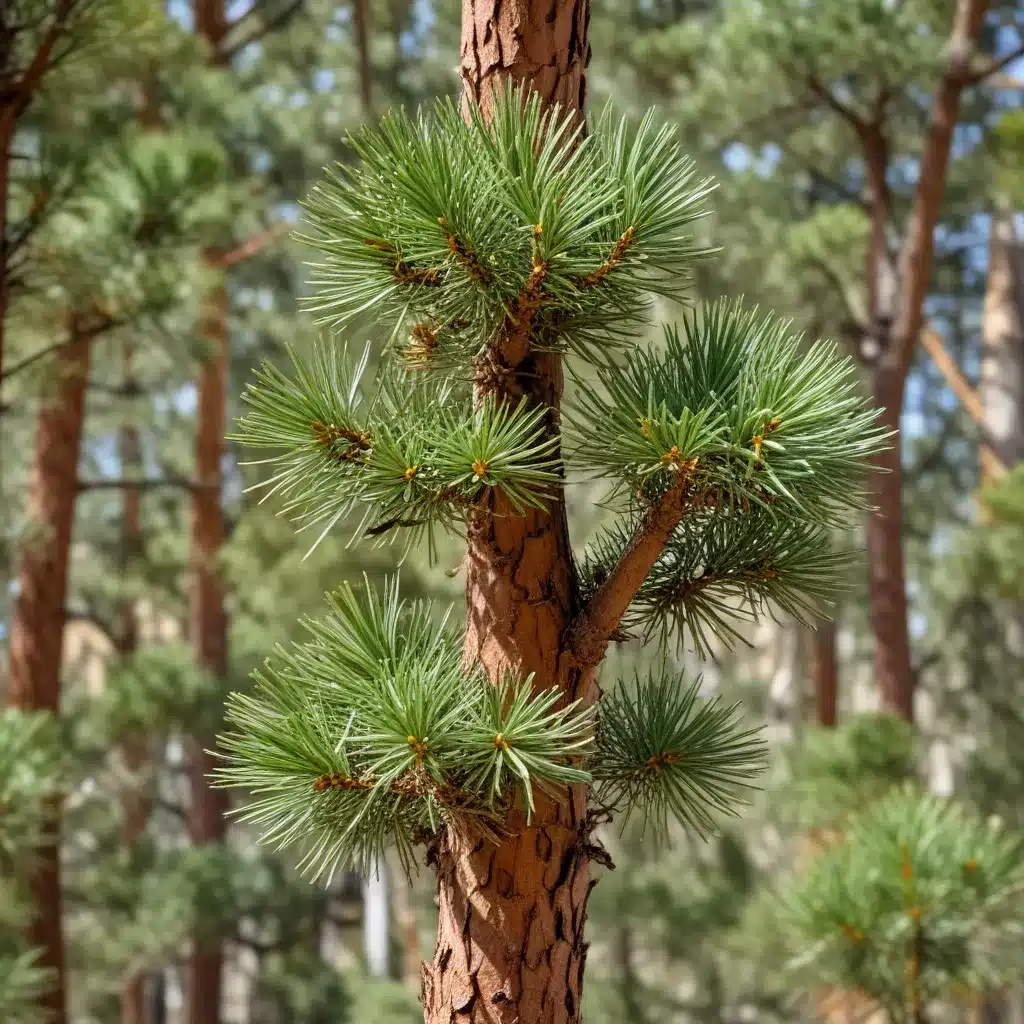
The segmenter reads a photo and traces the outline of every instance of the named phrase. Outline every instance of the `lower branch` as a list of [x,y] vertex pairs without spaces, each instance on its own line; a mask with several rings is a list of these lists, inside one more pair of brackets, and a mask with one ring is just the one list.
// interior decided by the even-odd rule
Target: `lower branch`
[[670,536],[682,520],[688,497],[688,476],[684,467],[673,485],[645,515],[633,537],[615,566],[570,627],[568,638],[568,647],[580,667],[595,667],[603,659],[608,643],[617,630],[623,616],[649,573],[661,555]]

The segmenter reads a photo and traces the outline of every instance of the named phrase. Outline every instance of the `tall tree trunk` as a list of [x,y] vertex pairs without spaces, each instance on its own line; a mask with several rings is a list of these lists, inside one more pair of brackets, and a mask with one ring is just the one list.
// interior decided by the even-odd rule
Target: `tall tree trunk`
[[[15,707],[59,712],[61,666],[69,556],[77,486],[77,470],[81,443],[90,353],[90,337],[83,322],[75,316],[70,323],[71,339],[54,357],[56,395],[37,413],[33,472],[28,495],[33,532],[22,556],[18,595],[10,641],[9,702]],[[55,972],[55,982],[42,998],[40,1007],[54,1024],[66,1023],[63,929],[59,855],[59,807],[55,803],[48,828],[50,843],[40,852],[38,864],[29,882],[36,916],[29,936],[33,945],[42,949],[42,964]]]
[[858,135],[864,153],[871,220],[871,240],[865,257],[870,322],[863,352],[872,367],[872,393],[883,423],[894,431],[893,447],[878,457],[868,487],[876,509],[868,518],[867,534],[870,619],[875,638],[875,673],[883,710],[913,721],[915,679],[910,651],[902,537],[902,473],[899,432],[905,384],[924,319],[924,303],[930,283],[934,256],[934,237],[944,191],[952,141],[962,93],[972,81],[972,64],[989,0],[958,0],[946,52],[946,64],[932,97],[930,119],[904,239],[895,267],[886,238],[890,209],[887,179],[889,151],[884,120],[886,108],[884,97],[876,107],[874,120],[866,120],[839,101],[835,101]]
[[[509,835],[498,844],[448,830],[432,853],[438,872],[439,929],[434,961],[424,966],[423,1002],[426,1024],[579,1024],[585,949],[583,933],[590,882],[585,825],[586,793],[578,787],[563,800],[541,799],[529,826],[520,811],[511,812]],[[522,676],[533,671],[538,689],[559,685],[573,697],[582,680],[567,672],[563,636],[578,603],[563,502],[553,502],[548,511],[518,516],[492,494],[470,526],[467,559],[467,614],[465,656],[467,663],[479,662],[493,682],[510,670]],[[461,54],[465,106],[475,103],[488,115],[495,86],[504,79],[529,82],[547,102],[557,101],[582,117],[588,49],[589,0],[464,0]],[[561,357],[553,353],[533,353],[525,344],[513,359],[507,345],[499,355],[514,373],[507,397],[523,395],[549,409],[549,430],[558,430],[563,384]]]
[[909,638],[905,570],[903,551],[902,466],[899,431],[904,381],[881,369],[875,376],[874,397],[880,408],[880,421],[894,433],[893,447],[875,458],[875,469],[869,476],[869,490],[873,511],[867,516],[867,549],[870,622],[875,641],[875,675],[882,710],[912,722],[914,715],[914,677]]
[[1009,469],[1024,458],[1024,249],[1015,234],[1013,210],[998,207],[993,213],[990,227],[989,266],[982,320],[983,346],[979,390],[985,421],[987,447],[982,448],[982,484],[992,483],[1000,475],[994,469],[991,456],[995,456],[999,464]]
[[815,720],[819,726],[833,728],[837,723],[838,687],[837,622],[822,617],[818,619],[812,634],[811,671],[814,687]]
[[370,29],[368,0],[353,0],[352,9],[354,42],[357,50],[360,100],[364,120],[370,120],[373,116],[372,89],[373,81],[373,72],[370,53]]
[[[210,351],[202,363],[197,388],[196,446],[190,555],[192,578],[190,621],[191,640],[196,664],[212,676],[222,679],[227,675],[227,619],[223,587],[217,563],[225,536],[222,504],[222,457],[226,423],[226,387],[229,353],[228,324],[229,303],[226,288],[221,283],[210,298],[202,330]],[[209,777],[216,763],[206,749],[214,747],[214,736],[193,736],[188,742],[188,774],[190,790],[189,835],[194,846],[223,843],[226,834],[225,813],[228,807],[224,791],[211,788]],[[193,947],[186,966],[186,997],[189,1024],[219,1024],[222,982],[223,954],[221,941],[199,929],[193,938]],[[195,31],[211,45],[213,66],[227,66],[222,44],[228,28],[224,0],[194,0]],[[218,255],[210,251],[207,261],[216,267]]]
[[[143,733],[124,738],[120,749],[121,761],[128,775],[127,786],[122,795],[121,847],[130,860],[149,820],[151,804],[147,786],[141,777],[148,765],[149,757],[148,737]],[[133,570],[142,552],[143,536],[141,513],[142,495],[140,487],[128,485],[122,490],[121,567],[124,578]],[[120,996],[121,1024],[146,1024],[146,973],[138,968],[130,967],[123,978]],[[141,478],[141,462],[138,430],[134,423],[126,418],[119,430],[121,474],[126,481]],[[130,596],[122,604],[116,650],[122,658],[130,657],[138,648],[138,626],[135,602]],[[133,345],[127,342],[123,354],[125,391],[130,391],[133,384]]]
[[[197,395],[195,473],[190,551],[192,580],[190,632],[196,664],[213,677],[223,679],[227,674],[227,618],[223,586],[217,562],[225,536],[221,499],[222,479],[221,461],[226,422],[226,381],[228,365],[227,292],[221,285],[212,298],[204,332],[212,351],[201,367]],[[225,814],[227,807],[224,791],[211,788],[209,777],[216,763],[206,749],[214,745],[214,736],[194,736],[189,742],[190,811],[187,829],[194,846],[223,842],[226,833]],[[187,966],[187,987],[190,1024],[218,1024],[223,956],[220,940],[197,932]]]

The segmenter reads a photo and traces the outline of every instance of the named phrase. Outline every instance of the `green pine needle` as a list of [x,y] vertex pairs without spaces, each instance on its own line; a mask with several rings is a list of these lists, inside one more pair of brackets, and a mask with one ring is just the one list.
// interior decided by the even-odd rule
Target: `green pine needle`
[[681,466],[686,468],[695,507],[724,509],[757,504],[778,514],[828,525],[845,525],[851,513],[865,508],[862,481],[869,459],[887,446],[887,432],[875,424],[876,413],[859,391],[855,364],[827,343],[805,346],[784,321],[723,299],[684,319],[682,329],[667,328],[663,348],[634,351],[624,364],[610,363],[599,371],[597,383],[581,379],[578,399],[570,415],[570,459],[594,476],[611,479],[614,486],[652,498],[669,486]]
[[[914,1020],[914,995],[924,1004],[950,994],[957,985],[979,990],[998,987],[1012,976],[1024,933],[1020,921],[1024,881],[1024,848],[1018,838],[956,803],[906,786],[877,801],[855,817],[839,843],[816,857],[805,875],[794,883],[785,900],[785,920],[803,953],[793,961],[792,968],[807,971],[809,984],[861,988],[891,1012],[894,1020]],[[908,987],[908,963],[916,965]]]
[[596,752],[589,767],[594,777],[597,802],[622,813],[624,825],[632,813],[642,813],[660,840],[667,837],[670,818],[706,837],[716,829],[716,817],[734,814],[742,789],[751,787],[753,778],[766,767],[766,747],[758,737],[759,729],[743,729],[736,719],[737,705],[724,706],[717,697],[705,702],[698,700],[699,678],[687,687],[665,666],[658,674],[643,678],[635,676],[631,687],[621,685],[600,699],[600,726]]
[[226,708],[230,731],[220,738],[221,764],[215,774],[220,785],[247,789],[253,797],[237,811],[239,817],[260,827],[259,841],[278,847],[303,847],[303,868],[316,877],[347,863],[365,870],[386,845],[395,842],[408,865],[412,847],[452,823],[493,835],[512,802],[521,796],[528,814],[534,806],[534,790],[591,780],[589,773],[576,766],[591,741],[593,715],[574,706],[557,708],[558,692],[531,694],[529,679],[492,688],[479,672],[463,671],[461,637],[426,603],[400,600],[396,577],[379,593],[367,583],[359,593],[347,585],[329,598],[330,614],[304,622],[310,640],[277,650],[275,660],[254,674],[255,692],[231,694]]

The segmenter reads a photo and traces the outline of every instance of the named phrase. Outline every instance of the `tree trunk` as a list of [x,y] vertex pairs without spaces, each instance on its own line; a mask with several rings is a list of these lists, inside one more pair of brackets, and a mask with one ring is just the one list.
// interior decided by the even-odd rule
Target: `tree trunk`
[[[213,350],[201,366],[197,392],[195,483],[190,549],[192,581],[190,632],[196,664],[215,678],[222,679],[227,675],[227,619],[222,582],[217,563],[225,532],[221,502],[222,473],[221,464],[226,416],[226,381],[228,365],[227,292],[221,285],[212,298],[209,314],[205,321],[205,336]],[[223,842],[226,833],[225,814],[227,807],[224,791],[211,788],[209,777],[216,762],[206,750],[214,745],[215,736],[197,736],[190,739],[188,772],[191,798],[188,825],[190,839],[195,846]],[[197,932],[187,966],[187,987],[190,1024],[218,1024],[223,956],[220,940]]]
[[[226,383],[229,357],[227,292],[222,283],[211,296],[203,327],[204,339],[211,348],[201,366],[197,389],[196,445],[192,527],[190,539],[191,585],[190,633],[196,665],[220,680],[227,675],[227,619],[223,587],[217,563],[225,535],[222,505],[222,456],[226,425]],[[214,746],[215,736],[194,736],[187,742],[190,797],[188,832],[194,846],[223,843],[227,803],[224,791],[211,789],[209,777],[216,761],[206,750]],[[222,942],[199,929],[193,937],[193,947],[186,965],[186,1001],[189,1024],[219,1024],[223,960]],[[225,0],[194,0],[195,31],[211,45],[213,66],[227,66],[222,44],[227,32]],[[216,266],[216,254],[210,251],[207,261]]]
[[[122,763],[129,776],[127,786],[122,795],[121,847],[130,858],[148,823],[151,805],[149,794],[140,777],[147,767],[149,759],[148,737],[144,733],[125,737],[120,752]],[[126,577],[133,570],[142,550],[141,487],[127,485],[123,490],[121,550],[121,568]],[[120,998],[121,1024],[146,1024],[145,971],[131,966],[123,977]],[[138,479],[142,474],[138,429],[130,420],[125,420],[119,430],[121,474],[124,480]],[[138,628],[135,603],[129,596],[121,608],[117,647],[118,655],[124,659],[134,654],[138,646]],[[133,346],[129,341],[124,348],[124,384],[128,390],[133,382]]]
[[[519,810],[510,815],[508,836],[498,844],[449,829],[431,854],[438,870],[439,931],[434,960],[423,968],[423,999],[426,1024],[579,1024],[585,950],[583,931],[590,883],[585,824],[586,792],[581,786],[563,799],[540,799],[530,825]],[[571,699],[586,681],[570,671],[562,639],[578,602],[563,501],[553,501],[548,511],[516,516],[493,493],[470,526],[467,559],[466,662],[479,662],[494,682],[509,670],[521,677],[533,671],[537,688],[562,687]],[[502,80],[529,81],[548,103],[557,101],[582,116],[588,59],[589,0],[464,0],[461,55],[465,105],[476,103],[488,115],[495,85]],[[563,384],[560,355],[530,352],[527,344],[515,359],[497,351],[514,376],[504,393],[510,397],[523,394],[549,408],[548,429],[558,431]]]
[[983,344],[979,392],[985,419],[986,439],[992,450],[982,446],[982,485],[994,482],[999,474],[994,470],[991,454],[1008,470],[1024,458],[1024,251],[1015,233],[1013,212],[1004,208],[993,211],[990,230],[989,265],[982,321]]
[[814,685],[815,718],[818,725],[829,728],[835,727],[837,723],[838,687],[837,627],[833,620],[822,617],[818,619],[812,635],[811,672]]
[[7,216],[10,164],[13,129],[13,120],[9,125],[6,118],[0,124],[0,416],[4,410],[2,394],[3,371],[8,290],[8,275]]
[[363,945],[367,973],[372,977],[387,978],[390,974],[390,878],[384,858],[379,858],[369,877],[363,881]]
[[[71,339],[54,358],[57,394],[37,414],[33,473],[28,496],[33,533],[22,555],[17,603],[10,637],[9,703],[16,707],[59,712],[61,663],[65,614],[65,600],[90,352],[90,338],[83,323],[76,316],[70,323]],[[39,854],[38,865],[30,880],[31,898],[37,915],[31,929],[30,943],[42,949],[42,964],[55,972],[55,983],[42,998],[40,1008],[49,1014],[53,1024],[66,1024],[63,929],[59,855],[59,807],[55,803],[48,829],[51,841]]]
[[[867,517],[867,549],[870,623],[875,640],[875,676],[882,710],[913,723],[914,680],[908,632],[908,611],[902,543],[902,465],[898,432],[891,447],[875,459],[876,470],[869,475],[870,500],[874,508]],[[876,374],[874,394],[880,409],[880,421],[891,430],[899,431],[903,390],[902,381],[880,371]]]

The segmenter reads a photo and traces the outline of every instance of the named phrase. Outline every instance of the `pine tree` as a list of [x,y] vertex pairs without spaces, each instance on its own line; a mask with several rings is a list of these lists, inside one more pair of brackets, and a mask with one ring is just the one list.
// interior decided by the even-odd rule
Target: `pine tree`
[[[368,348],[333,337],[288,373],[266,364],[249,390],[240,440],[280,451],[270,489],[320,537],[355,509],[362,513],[358,534],[384,542],[447,528],[466,537],[466,629],[434,625],[428,605],[401,601],[396,579],[383,589],[341,587],[324,618],[306,621],[309,640],[278,651],[257,676],[257,691],[231,697],[221,781],[256,791],[242,816],[263,826],[264,842],[305,846],[305,868],[318,875],[345,861],[365,866],[392,841],[409,864],[419,843],[438,872],[439,932],[434,961],[423,968],[425,1020],[577,1022],[580,1018],[590,860],[603,857],[593,829],[607,815],[642,813],[660,834],[675,819],[705,835],[731,810],[762,764],[763,746],[727,706],[698,700],[696,688],[667,667],[601,692],[596,675],[609,644],[628,636],[689,639],[697,650],[737,637],[735,621],[775,606],[804,619],[828,598],[847,559],[830,551],[827,530],[864,506],[860,475],[886,439],[857,390],[853,366],[825,343],[807,349],[784,321],[722,300],[666,329],[662,346],[643,351],[631,342],[651,313],[651,293],[683,300],[693,262],[710,254],[691,235],[710,188],[650,114],[633,128],[607,112],[583,131],[588,4],[504,6],[467,2],[464,9],[464,110],[449,101],[416,118],[399,111],[349,140],[359,162],[340,166],[309,195],[306,241],[320,253],[311,308],[334,328],[368,309],[393,332],[373,390],[366,379]],[[563,494],[568,466],[607,482],[620,518],[578,559],[571,552]],[[573,373],[573,400],[563,408],[563,371]],[[526,81],[529,95],[505,86]]]
[[984,822],[962,805],[906,787],[868,806],[849,822],[843,840],[814,860],[806,876],[795,885],[788,898],[789,923],[805,947],[793,966],[809,970],[814,984],[831,983],[866,995],[885,1011],[889,1021],[923,1024],[933,1002],[996,988],[1021,978],[1019,909],[1024,887],[1024,859],[1019,839],[992,821]]

